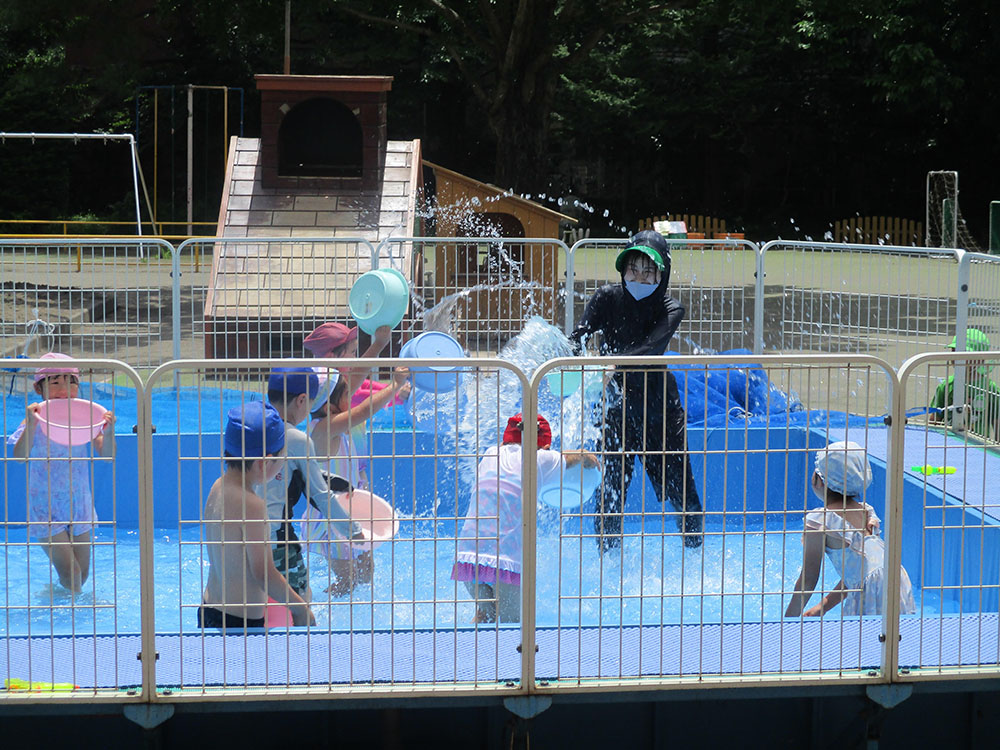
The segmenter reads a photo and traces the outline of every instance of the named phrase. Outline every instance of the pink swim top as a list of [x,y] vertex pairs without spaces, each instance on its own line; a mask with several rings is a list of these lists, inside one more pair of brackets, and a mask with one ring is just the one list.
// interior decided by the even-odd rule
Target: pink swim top
[[[366,399],[375,393],[388,387],[391,384],[365,379],[359,388],[353,395],[351,401],[351,407],[353,408],[358,406]],[[405,400],[398,396],[389,403],[392,405],[399,405],[405,403]]]

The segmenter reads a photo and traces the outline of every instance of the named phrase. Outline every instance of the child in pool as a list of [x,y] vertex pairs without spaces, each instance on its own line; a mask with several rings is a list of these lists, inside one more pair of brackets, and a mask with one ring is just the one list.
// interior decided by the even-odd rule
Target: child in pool
[[[27,479],[29,510],[29,535],[41,543],[57,574],[61,585],[72,592],[79,592],[89,576],[91,555],[92,532],[97,521],[90,482],[90,463],[86,460],[91,454],[91,449],[100,456],[111,457],[114,451],[114,413],[105,412],[103,430],[88,443],[66,446],[50,440],[39,428],[38,414],[42,404],[35,403],[27,405],[25,420],[8,439],[16,458],[28,459]],[[64,364],[55,364],[38,369],[34,377],[34,390],[45,400],[77,398],[79,388],[79,369]],[[66,355],[52,352],[44,355],[40,359],[59,361],[72,359]]]
[[229,410],[224,436],[226,467],[224,474],[214,483],[207,497],[203,515],[207,553],[209,561],[207,580],[198,614],[199,626],[205,628],[237,629],[264,627],[268,597],[285,605],[290,611],[294,625],[307,625],[316,623],[307,603],[290,585],[275,565],[271,550],[268,512],[264,499],[251,490],[253,486],[267,484],[282,468],[285,443],[285,425],[281,415],[268,403],[250,402]]
[[[844,615],[866,615],[881,614],[885,575],[885,544],[878,534],[878,520],[871,506],[859,499],[873,480],[865,450],[854,442],[834,442],[817,454],[815,470],[812,476],[812,489],[825,507],[807,512],[803,537],[803,566],[796,582],[793,596],[785,612],[785,617],[820,616],[842,603]],[[824,552],[841,576],[840,582],[817,604],[803,611],[819,580]],[[911,584],[906,569],[900,568],[900,613],[910,614],[916,611]]]
[[[271,371],[268,381],[268,401],[286,422],[284,467],[263,486],[254,489],[266,498],[268,515],[271,521],[276,566],[295,590],[308,600],[310,596],[308,568],[292,524],[292,507],[302,493],[321,509],[339,539],[364,538],[360,525],[352,521],[333,493],[312,439],[297,426],[308,416],[321,389],[318,373],[310,367],[278,367]],[[301,480],[296,493],[289,491],[297,475]]]
[[[451,578],[463,582],[476,603],[475,623],[499,622],[520,622],[520,606],[522,474],[522,415],[518,413],[508,419],[501,446],[488,448],[477,469],[476,486],[458,539],[458,550]],[[537,447],[537,481],[539,486],[558,480],[562,471],[567,467],[582,463],[586,468],[600,465],[595,455],[582,450],[557,452],[550,449],[552,437],[550,426],[544,416],[538,415]]]
[[[312,414],[311,435],[319,456],[329,456],[331,474],[346,478],[354,488],[369,490],[369,482],[366,469],[368,452],[365,419],[395,398],[407,399],[411,386],[407,380],[409,372],[406,367],[398,367],[395,372],[390,386],[373,392],[359,404],[352,406],[347,378],[340,378],[334,387],[327,404]],[[374,563],[371,551],[359,551],[348,542],[331,537],[319,511],[309,505],[304,515],[304,536],[310,549],[326,558],[336,580],[325,590],[335,596],[345,595],[360,583],[367,583],[372,580]]]
[[[324,358],[358,358],[358,327],[350,328],[340,323],[328,322],[319,326],[303,340],[303,347],[317,357]],[[391,338],[391,329],[388,325],[377,328],[368,348],[360,357],[367,358],[378,357],[388,344]],[[347,381],[348,392],[354,395],[368,375],[367,369],[343,367],[339,369],[340,378]]]

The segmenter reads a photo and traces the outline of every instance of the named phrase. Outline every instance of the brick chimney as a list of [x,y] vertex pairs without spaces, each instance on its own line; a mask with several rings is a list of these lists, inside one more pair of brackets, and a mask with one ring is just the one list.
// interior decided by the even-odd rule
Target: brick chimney
[[266,188],[325,190],[375,190],[379,184],[386,151],[387,133],[386,100],[393,78],[385,76],[256,75],[257,88],[261,93],[261,140],[260,163],[262,183]]

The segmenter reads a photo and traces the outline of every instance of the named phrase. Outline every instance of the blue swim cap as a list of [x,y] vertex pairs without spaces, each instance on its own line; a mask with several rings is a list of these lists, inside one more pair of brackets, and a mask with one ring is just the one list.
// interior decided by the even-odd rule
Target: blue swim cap
[[224,449],[229,456],[236,458],[256,459],[279,453],[285,446],[285,426],[284,421],[276,409],[269,404],[261,401],[253,401],[232,408],[229,412],[224,437]]
[[319,392],[320,383],[316,372],[310,367],[279,367],[272,370],[268,382],[268,391],[274,391],[285,392],[287,396],[295,396],[306,393],[311,401]]

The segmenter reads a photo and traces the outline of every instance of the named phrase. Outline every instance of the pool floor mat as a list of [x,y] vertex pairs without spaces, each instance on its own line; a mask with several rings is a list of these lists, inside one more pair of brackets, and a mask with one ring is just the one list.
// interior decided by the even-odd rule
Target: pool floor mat
[[[520,632],[514,628],[438,631],[382,631],[359,633],[300,631],[226,635],[211,633],[157,635],[156,684],[164,688],[303,686],[362,684],[494,684],[518,681]],[[881,657],[880,622],[876,617],[841,621],[833,619],[745,624],[539,629],[536,673],[539,679],[566,682],[647,677],[767,675],[786,673],[854,673],[878,668]],[[139,635],[117,636],[9,637],[0,641],[0,675],[27,680],[76,684],[83,689],[127,689],[141,684]],[[996,613],[903,618],[901,625],[900,664],[912,669],[1000,664],[1000,619]]]

